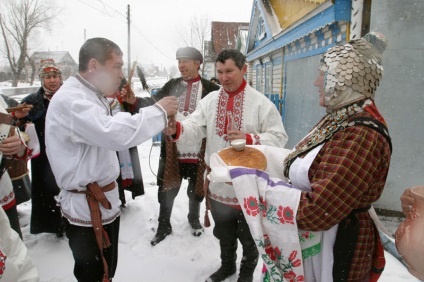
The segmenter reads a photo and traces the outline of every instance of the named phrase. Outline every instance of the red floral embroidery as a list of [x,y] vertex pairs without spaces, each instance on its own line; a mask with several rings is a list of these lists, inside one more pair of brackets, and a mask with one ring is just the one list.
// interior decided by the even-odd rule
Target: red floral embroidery
[[299,267],[301,265],[301,261],[300,259],[296,259],[297,253],[297,251],[296,250],[292,251],[292,252],[289,257],[289,262],[291,262],[291,264],[295,267]]
[[292,261],[296,258],[297,252],[295,249],[294,252],[293,250],[289,257],[289,260]]
[[249,198],[245,198],[244,201],[244,207],[246,210],[246,212],[248,215],[255,216],[259,214],[259,206],[258,201],[255,197],[251,196]]
[[271,244],[268,248],[265,248],[265,251],[271,259],[272,260],[276,260],[281,258],[281,251],[278,247],[272,248]]
[[287,280],[287,281],[292,282],[302,282],[304,281],[304,277],[303,275],[297,276],[295,272],[294,271],[291,271],[284,273],[284,278],[288,279]]
[[263,245],[266,254],[270,257],[271,260],[277,260],[281,259],[282,253],[281,255],[281,250],[277,247],[273,248],[273,247],[271,244],[268,234],[264,234],[264,247]]
[[301,261],[302,260],[298,259],[294,261],[293,260],[292,265],[295,267],[299,267],[301,265]]
[[281,223],[284,224],[288,223],[289,224],[294,224],[294,213],[293,211],[290,207],[286,206],[288,207],[279,206],[277,213],[278,216]]

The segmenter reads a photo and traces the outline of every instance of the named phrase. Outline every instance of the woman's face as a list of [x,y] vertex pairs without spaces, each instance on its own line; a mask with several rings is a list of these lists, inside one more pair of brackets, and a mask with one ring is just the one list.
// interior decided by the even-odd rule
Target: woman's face
[[318,87],[319,93],[319,105],[322,107],[326,107],[325,102],[325,98],[324,85],[325,75],[324,71],[320,70],[319,71],[319,75],[315,81],[314,84],[314,86]]

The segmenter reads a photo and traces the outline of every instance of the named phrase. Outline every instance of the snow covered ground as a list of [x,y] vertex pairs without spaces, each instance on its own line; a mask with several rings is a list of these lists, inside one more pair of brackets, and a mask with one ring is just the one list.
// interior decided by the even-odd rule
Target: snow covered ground
[[[173,228],[173,234],[155,247],[150,246],[150,240],[154,236],[157,225],[158,209],[156,179],[149,167],[149,159],[154,173],[158,170],[159,146],[153,146],[150,140],[139,146],[140,161],[142,168],[146,194],[133,200],[130,194],[126,194],[127,198],[127,206],[122,213],[119,246],[119,257],[117,270],[114,281],[137,282],[165,281],[182,282],[196,282],[203,281],[220,266],[219,249],[218,242],[212,234],[213,221],[210,215],[212,226],[205,229],[205,234],[200,237],[195,237],[190,234],[190,229],[187,221],[188,201],[186,194],[187,183],[185,181],[175,202],[171,220]],[[29,250],[30,255],[37,267],[43,282],[65,282],[76,281],[73,275],[73,260],[67,238],[57,238],[52,234],[41,234],[35,235],[29,234],[29,225],[31,206],[31,202],[25,202],[18,207],[25,243]],[[387,265],[380,281],[387,282],[420,281],[412,277],[402,264],[386,252]],[[259,263],[255,273],[255,281],[259,281],[261,264]],[[224,282],[232,282],[237,280],[237,274],[229,278]],[[241,257],[241,246],[239,246],[238,255],[238,264]],[[205,208],[202,203],[201,215],[202,219]]]

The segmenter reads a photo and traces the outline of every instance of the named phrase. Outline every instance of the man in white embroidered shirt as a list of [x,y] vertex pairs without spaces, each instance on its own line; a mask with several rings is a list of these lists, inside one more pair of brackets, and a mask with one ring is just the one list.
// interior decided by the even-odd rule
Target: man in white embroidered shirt
[[[176,122],[171,116],[168,128],[164,131],[168,135],[172,135],[173,141],[182,142],[187,146],[199,138],[206,137],[206,145],[205,162],[209,166],[209,158],[211,154],[229,146],[231,141],[238,139],[245,139],[247,145],[266,145],[278,147],[284,147],[288,139],[279,113],[274,104],[262,94],[248,85],[244,79],[247,69],[245,62],[245,57],[240,51],[230,49],[219,52],[215,62],[219,80],[222,85],[221,89],[211,93],[198,102],[195,112],[187,119],[181,122]],[[215,282],[222,281],[236,272],[236,252],[239,239],[243,247],[243,254],[238,281],[249,282],[253,280],[253,275],[258,259],[258,252],[245,218],[232,186],[224,183],[216,183],[210,182],[208,190],[207,199],[211,206],[211,211],[215,224],[213,232],[220,242],[221,254],[221,267],[208,278],[207,282]]]
[[62,213],[70,223],[67,234],[75,262],[74,274],[78,281],[109,281],[114,275],[117,263],[120,207],[118,189],[115,181],[119,174],[119,165],[116,152],[138,145],[156,135],[167,126],[166,117],[176,113],[178,105],[175,97],[166,97],[152,106],[141,109],[138,114],[120,113],[111,117],[109,105],[105,97],[114,93],[118,87],[123,77],[123,54],[118,45],[106,38],[92,38],[85,42],[79,51],[79,73],[74,77],[69,78],[55,95],[50,104],[46,119],[46,149],[58,186],[62,189],[59,198]]

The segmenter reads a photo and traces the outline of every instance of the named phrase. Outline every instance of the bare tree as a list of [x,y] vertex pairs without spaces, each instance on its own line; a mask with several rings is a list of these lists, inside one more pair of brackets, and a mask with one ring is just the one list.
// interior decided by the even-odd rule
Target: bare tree
[[31,86],[32,86],[34,82],[35,79],[36,65],[33,59],[28,55],[27,54],[27,58],[31,68],[30,87]]
[[[204,58],[205,49],[204,49],[205,41],[209,39],[210,35],[211,27],[211,23],[208,16],[203,16],[199,17],[195,16],[192,18],[188,27],[181,27],[178,31],[179,40],[186,46],[190,46],[196,48],[201,52]],[[204,63],[202,69],[202,75],[204,71]]]
[[4,47],[2,51],[6,57],[12,72],[13,80],[12,86],[17,86],[20,77],[25,67],[25,61],[29,56],[31,37],[35,34],[38,29],[49,29],[52,23],[55,19],[60,9],[55,1],[51,0],[3,0],[0,3],[0,25],[3,42]]

